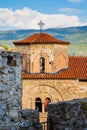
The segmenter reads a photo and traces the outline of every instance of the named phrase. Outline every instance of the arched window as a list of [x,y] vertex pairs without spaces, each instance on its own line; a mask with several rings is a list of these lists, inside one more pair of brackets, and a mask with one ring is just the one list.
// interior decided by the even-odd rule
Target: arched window
[[47,112],[48,110],[48,105],[51,101],[49,97],[48,96],[45,100],[44,105],[44,111]]
[[40,72],[43,73],[45,72],[45,59],[46,58],[42,57],[40,59]]
[[35,103],[35,108],[38,109],[39,112],[42,112],[42,102],[40,98],[36,98]]

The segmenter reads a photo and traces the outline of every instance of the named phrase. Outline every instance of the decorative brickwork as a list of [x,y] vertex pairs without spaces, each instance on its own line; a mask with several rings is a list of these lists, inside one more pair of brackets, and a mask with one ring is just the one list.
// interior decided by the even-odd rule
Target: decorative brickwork
[[60,40],[56,39],[52,36],[44,33],[37,33],[39,34],[34,34],[27,38],[26,39],[14,42],[14,43],[16,47],[16,51],[22,53],[23,57],[23,69],[25,72],[34,73],[40,73],[40,58],[43,57],[45,58],[45,73],[54,73],[60,71],[61,69],[65,69],[68,68],[68,46],[69,42],[67,42]]
[[[45,99],[48,98],[52,101],[50,102],[55,102],[64,101],[72,99],[77,98],[87,97],[87,92],[86,85],[87,87],[87,82],[80,82],[77,80],[67,80],[51,79],[26,79],[24,80],[23,81],[23,95],[22,99],[23,103],[23,109],[28,108],[32,109],[31,108],[35,109],[36,106],[35,103],[36,98],[40,98],[41,100],[41,105],[42,111],[46,116],[45,111]],[[44,118],[43,114],[42,115],[41,121],[43,117],[43,121],[46,121],[46,118]]]

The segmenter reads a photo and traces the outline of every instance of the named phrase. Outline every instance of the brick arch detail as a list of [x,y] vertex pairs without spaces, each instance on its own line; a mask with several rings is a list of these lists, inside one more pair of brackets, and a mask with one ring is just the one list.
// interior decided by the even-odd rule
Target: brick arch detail
[[[34,100],[38,97],[40,97],[42,101],[43,103],[48,96],[51,100],[52,102],[53,100],[53,98],[51,94],[47,92],[44,91],[40,91],[36,93],[37,94],[33,96],[33,100]],[[39,96],[42,94],[46,95],[44,96]]]
[[[63,101],[63,97],[62,95],[61,92],[59,92],[59,90],[55,88],[54,86],[51,86],[52,85],[41,84],[33,87],[33,86],[30,92],[31,93],[31,95],[33,94],[36,97],[37,96],[37,93],[44,92],[44,93],[48,93],[50,96],[52,101],[55,101],[55,98],[58,98],[59,95],[59,99],[60,101]],[[47,97],[44,95],[44,97]],[[35,95],[34,94],[35,93]],[[54,97],[56,97],[54,98]],[[36,95],[36,96],[35,95]],[[55,95],[56,95],[56,96]]]
[[40,58],[42,56],[46,58],[48,58],[50,56],[45,53],[38,53],[38,54],[34,56],[32,62],[37,59],[38,56]]
[[57,53],[55,57],[54,64],[54,71],[57,72],[68,67],[68,59],[67,55],[66,55],[62,52],[58,53]]
[[46,73],[50,72],[52,67],[49,65],[49,58],[50,56],[45,53],[41,53],[37,54],[33,59],[32,64],[32,73],[40,73],[40,58],[43,57],[45,58],[45,71]]

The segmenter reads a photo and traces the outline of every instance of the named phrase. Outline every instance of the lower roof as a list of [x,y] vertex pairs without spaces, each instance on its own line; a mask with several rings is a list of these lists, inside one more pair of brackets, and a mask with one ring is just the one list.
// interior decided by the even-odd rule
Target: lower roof
[[57,73],[51,74],[48,73],[40,74],[41,73],[37,74],[23,73],[22,75],[23,79],[76,79],[83,80],[87,80],[87,56],[70,56],[69,59],[69,64],[67,69],[62,70]]

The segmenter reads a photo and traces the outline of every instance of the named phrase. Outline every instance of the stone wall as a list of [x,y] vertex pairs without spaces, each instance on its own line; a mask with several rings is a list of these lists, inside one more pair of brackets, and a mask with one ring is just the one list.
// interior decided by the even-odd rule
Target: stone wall
[[22,58],[21,54],[17,53],[14,53],[1,51],[0,54],[0,130],[25,130],[25,128],[31,130],[36,130],[40,128],[41,130],[41,126],[39,124],[39,112],[38,114],[37,110],[22,110]]
[[87,130],[87,99],[85,98],[81,99],[77,99],[69,101],[67,101],[56,103],[50,103],[48,106],[48,119],[47,119],[49,123],[48,124],[48,130]]
[[14,53],[1,51],[0,54],[0,129],[7,128],[5,129],[9,128],[8,129],[16,123],[19,122],[20,118],[19,112],[21,109],[21,104],[22,92],[21,94],[22,89],[21,78],[22,67],[21,62],[22,64],[22,58],[20,54],[18,53]]
[[[39,122],[39,112],[37,110],[29,109],[25,109],[27,110],[22,110],[21,113],[21,121],[18,126],[18,129],[16,130],[42,130],[42,126]],[[12,130],[13,130],[13,129],[12,128]]]

